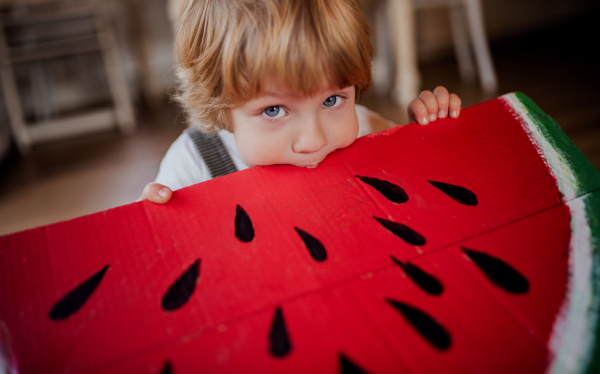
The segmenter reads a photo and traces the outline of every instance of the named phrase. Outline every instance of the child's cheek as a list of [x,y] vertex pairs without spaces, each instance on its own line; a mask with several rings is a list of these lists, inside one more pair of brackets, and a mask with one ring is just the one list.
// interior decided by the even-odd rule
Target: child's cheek
[[253,147],[249,144],[242,144],[236,143],[239,155],[243,162],[249,167],[260,165],[260,157],[253,151]]
[[255,166],[252,159],[248,157],[246,153],[243,150],[242,151],[238,145],[238,153],[242,161],[246,166],[250,167]]
[[359,133],[359,124],[358,119],[355,115],[352,129],[353,130],[349,131],[348,143],[349,141],[348,145],[352,144],[357,138]]
[[255,166],[268,165],[280,163],[277,159],[278,153],[276,149],[273,149],[273,145],[260,141],[260,139],[255,139],[251,140],[249,139],[236,144],[240,157],[245,164],[250,167]]
[[356,139],[358,135],[359,131],[359,123],[355,111],[353,113],[349,114],[342,124],[341,123],[341,128],[340,132],[342,133],[341,140],[341,144],[337,148],[343,148],[348,146],[353,143]]

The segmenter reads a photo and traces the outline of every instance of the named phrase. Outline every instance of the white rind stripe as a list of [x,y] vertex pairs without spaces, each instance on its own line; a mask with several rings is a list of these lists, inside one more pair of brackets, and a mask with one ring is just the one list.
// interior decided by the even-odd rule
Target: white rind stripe
[[552,374],[575,373],[581,373],[586,369],[590,359],[590,348],[593,343],[594,336],[593,332],[597,322],[597,316],[590,312],[592,305],[592,256],[591,233],[587,218],[585,198],[578,198],[576,193],[579,189],[579,183],[568,162],[562,154],[553,145],[548,142],[535,123],[529,118],[527,109],[515,95],[511,93],[503,96],[521,119],[527,133],[545,162],[549,166],[571,214],[571,233],[569,263],[569,282],[564,302],[555,322],[549,344],[549,348],[553,355],[550,359],[550,363],[547,372]]
[[569,266],[569,281],[566,296],[555,324],[550,341],[550,349],[554,356],[547,373],[581,373],[585,370],[590,359],[589,347],[593,344],[593,333],[597,318],[593,313],[589,313],[592,306],[592,271],[591,234],[587,219],[585,204],[585,198],[578,198],[567,203],[571,212],[571,227],[572,233],[570,245]]
[[540,131],[538,127],[533,123],[529,117],[526,109],[519,99],[512,93],[503,96],[510,104],[520,117],[523,123],[527,126],[526,130],[532,139],[540,154],[551,169],[557,182],[559,189],[564,194],[563,201],[568,201],[577,197],[575,190],[578,190],[579,184],[575,176],[572,172],[570,164],[565,158],[553,145],[549,143]]

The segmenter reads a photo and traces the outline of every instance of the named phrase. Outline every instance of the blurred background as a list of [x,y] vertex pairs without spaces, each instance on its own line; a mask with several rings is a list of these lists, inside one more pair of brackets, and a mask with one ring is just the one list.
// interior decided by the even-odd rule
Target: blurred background
[[[183,114],[169,99],[176,83],[173,70],[173,12],[178,2],[166,0],[0,0],[0,210],[0,235],[72,218],[129,203],[138,199],[144,186],[155,178],[161,160],[170,145],[184,130]],[[365,12],[371,24],[376,51],[373,88],[360,102],[397,124],[407,123],[405,105],[422,90],[442,85],[461,96],[464,108],[515,90],[525,93],[560,124],[563,130],[599,170],[600,168],[600,82],[599,34],[600,4],[597,0],[386,0],[362,0]]]

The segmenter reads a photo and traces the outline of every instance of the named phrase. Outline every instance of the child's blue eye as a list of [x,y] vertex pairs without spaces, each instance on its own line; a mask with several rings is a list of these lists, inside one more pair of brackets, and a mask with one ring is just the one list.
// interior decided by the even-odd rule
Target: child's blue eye
[[270,118],[279,118],[285,115],[287,113],[279,106],[273,106],[265,109],[263,112],[264,115]]
[[342,99],[340,96],[336,95],[328,97],[324,102],[323,101],[322,107],[330,108],[335,107],[341,104],[342,100]]

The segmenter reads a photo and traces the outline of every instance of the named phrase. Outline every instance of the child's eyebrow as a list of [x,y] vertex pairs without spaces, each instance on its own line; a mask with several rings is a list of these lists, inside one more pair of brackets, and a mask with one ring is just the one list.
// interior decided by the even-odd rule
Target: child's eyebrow
[[257,98],[270,98],[268,97],[278,98],[282,96],[286,96],[280,93],[272,92],[261,92]]
[[[276,91],[266,90],[260,92],[256,98],[258,100],[271,100],[294,99],[297,97],[302,97],[303,95],[301,94],[282,91]],[[330,89],[326,90],[329,95],[334,95],[349,90],[354,86],[349,86],[347,87]]]
[[297,95],[289,94],[291,93],[279,92],[262,92],[257,96],[255,97],[256,101],[260,102],[267,101],[271,101],[292,100],[296,99]]

